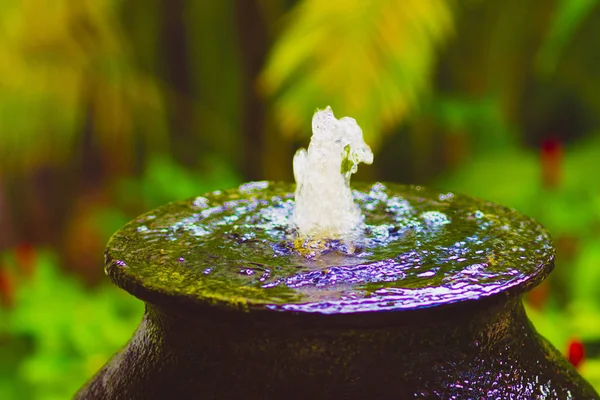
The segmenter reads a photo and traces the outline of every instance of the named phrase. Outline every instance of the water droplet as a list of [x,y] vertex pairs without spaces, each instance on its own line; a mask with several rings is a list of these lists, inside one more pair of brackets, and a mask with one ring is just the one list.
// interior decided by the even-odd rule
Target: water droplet
[[224,210],[223,207],[219,206],[218,206],[207,209],[206,209],[200,212],[200,216],[203,218],[207,218],[212,215],[215,214],[222,212]]
[[245,193],[250,193],[266,189],[269,185],[269,181],[253,181],[255,182],[251,182],[245,183],[239,186],[239,188],[240,192]]
[[270,278],[271,271],[269,270],[271,269],[265,269],[262,275],[259,279],[262,283],[263,282]]
[[422,213],[420,217],[424,220],[427,225],[431,227],[437,227],[451,223],[447,216],[443,213],[438,211],[429,211]]
[[439,200],[442,201],[450,201],[453,199],[454,195],[452,192],[449,192],[445,194],[440,194],[439,196]]
[[212,233],[211,230],[208,229],[200,225],[187,225],[185,229],[190,232],[195,236],[206,236]]
[[193,206],[199,208],[204,208],[208,207],[208,199],[204,197],[200,196],[198,197],[196,197],[193,202]]
[[254,274],[256,272],[253,269],[249,268],[244,268],[239,271],[240,274],[249,276]]

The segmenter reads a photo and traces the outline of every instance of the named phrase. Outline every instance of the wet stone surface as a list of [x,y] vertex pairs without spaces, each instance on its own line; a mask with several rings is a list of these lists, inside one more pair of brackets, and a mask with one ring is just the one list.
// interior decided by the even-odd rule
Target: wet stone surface
[[157,292],[204,303],[297,312],[346,313],[423,308],[487,296],[507,290],[527,290],[539,283],[552,269],[554,251],[549,235],[536,221],[508,208],[465,196],[418,187],[393,184],[354,184],[354,197],[365,218],[365,225],[354,243],[329,242],[323,253],[313,257],[300,254],[294,247],[294,233],[291,221],[294,206],[293,185],[264,182],[251,182],[232,190],[221,191],[160,207],[131,222],[112,237],[107,248],[107,272],[116,283],[128,290],[135,284],[150,292]]

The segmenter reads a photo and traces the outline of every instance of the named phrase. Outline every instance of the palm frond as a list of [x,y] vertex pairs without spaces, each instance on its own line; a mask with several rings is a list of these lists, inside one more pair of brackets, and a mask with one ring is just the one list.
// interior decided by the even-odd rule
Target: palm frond
[[338,116],[348,115],[355,118],[363,129],[367,142],[376,146],[383,132],[397,124],[416,106],[419,99],[427,90],[435,60],[436,46],[440,45],[452,30],[453,20],[449,4],[443,0],[381,0],[375,1],[353,0],[304,0],[287,16],[289,24],[274,47],[259,84],[264,93],[275,97],[275,111],[282,131],[288,135],[308,131],[314,110],[330,104]]
[[560,58],[562,52],[573,36],[577,29],[591,12],[597,4],[597,0],[560,0],[554,11],[554,17],[549,30],[543,43],[537,55],[537,67],[539,72],[544,75],[549,75],[553,73]]
[[163,133],[154,129],[137,129],[132,122],[134,113],[145,115],[144,121],[153,120],[157,127],[163,114],[160,88],[152,79],[141,74],[136,69],[119,22],[119,0],[58,0],[50,2],[24,0],[19,2],[7,1],[7,12],[0,14],[0,52],[0,160],[3,170],[30,169],[39,165],[63,161],[73,156],[75,140],[83,130],[87,119],[91,117],[93,134],[102,151],[115,155],[115,146],[119,151],[117,157],[125,159],[130,156],[125,150],[133,148],[135,134],[142,133],[144,141],[156,142]]

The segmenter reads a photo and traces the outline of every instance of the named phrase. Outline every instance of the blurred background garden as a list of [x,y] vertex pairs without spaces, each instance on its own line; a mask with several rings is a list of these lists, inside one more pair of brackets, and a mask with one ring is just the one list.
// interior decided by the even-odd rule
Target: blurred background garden
[[535,217],[550,230],[558,248],[555,274],[527,297],[527,309],[536,327],[577,366],[581,373],[600,390],[600,119],[600,2],[593,0],[112,0],[0,0],[0,387],[1,399],[64,399],[70,396],[130,338],[142,315],[144,304],[112,286],[103,274],[103,249],[111,234],[136,215],[167,202],[233,186],[248,180],[292,180],[291,160],[297,147],[308,145],[313,110],[330,104],[338,117],[348,115],[356,118],[375,153],[375,164],[362,167],[355,180],[380,180],[431,185],[499,202]]

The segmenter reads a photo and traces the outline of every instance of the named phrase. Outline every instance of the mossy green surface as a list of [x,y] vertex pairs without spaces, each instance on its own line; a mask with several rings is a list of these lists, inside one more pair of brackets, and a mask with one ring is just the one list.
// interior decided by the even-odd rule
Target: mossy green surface
[[354,243],[331,242],[324,253],[311,257],[299,253],[294,247],[294,229],[290,222],[294,204],[292,185],[253,181],[231,190],[219,191],[183,201],[174,202],[149,212],[129,223],[112,237],[106,251],[107,273],[119,285],[144,300],[161,303],[161,299],[217,305],[237,309],[253,308],[329,314],[412,309],[480,298],[509,290],[527,290],[545,277],[553,266],[554,250],[547,232],[535,221],[513,210],[480,200],[452,193],[444,193],[420,187],[391,184],[355,185],[354,196],[365,217],[365,224]]

